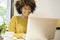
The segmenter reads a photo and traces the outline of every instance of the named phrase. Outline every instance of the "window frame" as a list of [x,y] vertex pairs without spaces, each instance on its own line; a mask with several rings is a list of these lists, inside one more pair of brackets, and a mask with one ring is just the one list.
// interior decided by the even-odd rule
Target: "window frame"
[[11,6],[12,2],[12,0],[7,0],[7,8],[6,19],[6,24],[8,25],[9,22],[11,18],[12,10],[11,11],[12,7],[11,9],[12,4]]

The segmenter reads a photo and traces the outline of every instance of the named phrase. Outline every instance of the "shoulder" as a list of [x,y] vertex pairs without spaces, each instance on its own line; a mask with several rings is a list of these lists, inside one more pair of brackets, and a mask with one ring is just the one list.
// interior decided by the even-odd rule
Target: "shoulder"
[[17,16],[12,16],[12,18],[17,18]]
[[12,18],[17,18],[21,16],[19,16],[12,16]]
[[22,17],[19,16],[12,16],[12,19],[18,19]]

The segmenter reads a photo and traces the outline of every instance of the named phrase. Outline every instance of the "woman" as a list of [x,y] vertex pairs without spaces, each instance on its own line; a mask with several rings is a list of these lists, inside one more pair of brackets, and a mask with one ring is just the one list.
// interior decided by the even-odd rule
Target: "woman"
[[13,16],[9,23],[8,28],[8,29],[10,32],[14,32],[14,36],[18,38],[23,38],[23,37],[26,32],[27,26],[27,21],[28,17],[31,12],[32,12],[32,14],[35,9],[36,5],[34,0],[18,0],[16,3],[16,9],[19,14],[21,14],[21,16]]

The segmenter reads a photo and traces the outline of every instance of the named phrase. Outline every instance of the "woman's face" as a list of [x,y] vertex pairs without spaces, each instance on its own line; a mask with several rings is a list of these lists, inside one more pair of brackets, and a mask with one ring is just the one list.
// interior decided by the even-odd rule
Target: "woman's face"
[[22,15],[28,17],[28,16],[31,12],[31,7],[26,5],[20,10],[22,11]]

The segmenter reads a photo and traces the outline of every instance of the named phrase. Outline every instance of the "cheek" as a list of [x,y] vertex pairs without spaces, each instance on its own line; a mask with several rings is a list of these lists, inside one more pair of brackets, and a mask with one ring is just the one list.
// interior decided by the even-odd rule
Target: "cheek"
[[31,13],[31,10],[28,11]]
[[24,12],[26,13],[24,14],[29,15],[31,12],[31,10],[29,10]]
[[26,10],[22,10],[22,13],[26,12],[24,11]]

